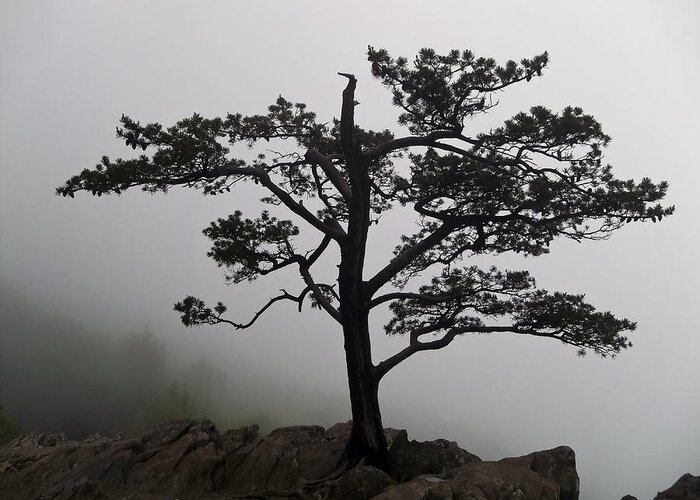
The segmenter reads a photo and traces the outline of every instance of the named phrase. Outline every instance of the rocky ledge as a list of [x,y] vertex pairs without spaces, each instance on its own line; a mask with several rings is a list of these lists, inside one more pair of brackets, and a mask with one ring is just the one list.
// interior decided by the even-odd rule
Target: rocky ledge
[[390,444],[388,473],[362,464],[348,471],[339,467],[351,424],[336,424],[328,429],[318,426],[299,426],[279,428],[267,434],[260,433],[256,425],[220,433],[210,421],[174,421],[133,439],[113,439],[95,435],[79,442],[69,440],[61,435],[32,434],[16,439],[0,451],[0,498],[8,500],[33,498],[58,500],[67,499],[240,499],[244,498],[376,500],[451,499],[489,500],[494,499],[578,500],[579,483],[573,450],[565,446],[489,463],[446,440],[423,442],[409,440],[406,431],[385,430]]
[[15,440],[0,451],[0,497],[7,500],[34,498],[69,499],[124,498],[128,499],[189,498],[213,499],[258,498],[398,499],[449,498],[489,499],[504,498],[573,500],[579,497],[574,451],[564,446],[498,462],[486,462],[447,440],[420,442],[409,440],[406,431],[387,429],[390,465],[388,474],[372,467],[360,465],[348,471],[338,468],[351,424],[338,424],[328,429],[318,426],[299,426],[279,428],[265,435],[254,426],[219,433],[209,421],[174,421],[134,439],[112,439],[97,435],[80,442],[68,440],[62,435],[31,434]]

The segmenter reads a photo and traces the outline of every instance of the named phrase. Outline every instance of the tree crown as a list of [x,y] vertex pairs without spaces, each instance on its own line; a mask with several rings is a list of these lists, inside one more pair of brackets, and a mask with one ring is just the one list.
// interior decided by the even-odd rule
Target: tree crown
[[[517,114],[498,127],[475,135],[465,134],[465,120],[488,111],[499,103],[495,96],[509,87],[539,77],[549,62],[548,53],[499,65],[491,58],[478,58],[467,50],[440,55],[431,49],[422,49],[413,61],[370,47],[367,54],[373,76],[390,91],[393,104],[401,110],[398,122],[410,135],[362,129],[354,123],[356,77],[347,73],[340,117],[323,123],[304,105],[279,97],[263,115],[228,114],[225,118],[206,119],[196,114],[167,128],[157,123],[144,124],[122,115],[116,136],[143,155],[131,159],[103,160],[93,169],[85,169],[57,189],[57,194],[71,197],[80,190],[97,195],[119,193],[138,185],[146,192],[166,191],[174,186],[190,187],[209,195],[223,194],[242,181],[252,181],[269,190],[263,202],[285,207],[321,236],[319,245],[306,251],[298,250],[294,239],[301,230],[293,220],[280,220],[265,211],[256,219],[244,218],[240,211],[211,223],[203,232],[214,243],[208,255],[227,270],[230,281],[252,280],[289,266],[297,266],[303,285],[297,294],[283,290],[244,324],[225,319],[226,307],[220,302],[213,309],[192,295],[174,305],[186,326],[225,323],[245,329],[277,301],[290,300],[301,306],[306,298],[342,323],[342,299],[332,282],[317,281],[310,269],[333,242],[343,248],[352,242],[366,244],[366,234],[380,215],[396,204],[412,207],[420,226],[414,234],[403,235],[392,256],[374,276],[362,278],[362,300],[367,311],[388,302],[394,316],[384,327],[389,334],[406,334],[411,341],[407,348],[376,366],[380,376],[414,352],[444,347],[460,334],[506,332],[554,338],[576,347],[581,354],[589,349],[606,357],[631,345],[623,333],[635,329],[635,323],[597,310],[578,295],[540,290],[528,273],[457,266],[463,256],[512,252],[537,256],[548,252],[552,239],[563,236],[577,241],[604,239],[630,221],[659,221],[675,209],[658,204],[667,193],[667,183],[616,179],[602,156],[610,138],[595,119],[576,106],[554,112],[540,105]],[[253,161],[232,157],[231,146],[240,143],[253,147],[262,141],[289,141],[299,149],[292,153],[260,153]],[[405,291],[414,277],[436,269],[434,279],[413,291]],[[378,293],[389,284],[394,291]],[[436,340],[420,340],[433,333]]]

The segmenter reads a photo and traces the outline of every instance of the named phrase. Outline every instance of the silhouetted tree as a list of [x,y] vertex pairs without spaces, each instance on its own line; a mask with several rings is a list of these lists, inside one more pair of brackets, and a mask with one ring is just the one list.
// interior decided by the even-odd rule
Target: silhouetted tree
[[[413,62],[370,47],[367,53],[373,75],[391,92],[393,104],[401,110],[398,122],[410,135],[363,129],[354,123],[356,76],[339,72],[348,82],[342,94],[340,118],[324,124],[302,104],[279,97],[266,114],[207,119],[196,114],[166,129],[156,122],[144,125],[123,115],[116,135],[134,149],[153,150],[153,154],[113,161],[106,157],[92,170],[84,170],[56,190],[59,195],[72,196],[82,189],[96,195],[119,193],[137,185],[147,192],[166,191],[175,185],[193,188],[210,195],[226,193],[240,181],[252,181],[270,191],[262,202],[286,208],[320,237],[317,247],[300,250],[294,240],[300,230],[295,221],[278,219],[265,210],[257,219],[244,218],[240,211],[211,223],[203,232],[214,242],[208,255],[227,269],[230,282],[250,281],[289,267],[298,269],[303,284],[295,294],[284,291],[269,300],[246,324],[224,318],[224,303],[210,307],[191,295],[174,305],[186,326],[226,323],[237,329],[248,328],[277,302],[292,301],[300,306],[308,298],[338,323],[343,332],[354,429],[346,452],[351,460],[366,456],[369,464],[386,467],[387,450],[378,401],[378,384],[388,371],[417,352],[445,347],[461,334],[502,332],[553,338],[576,347],[581,354],[588,350],[611,357],[631,345],[623,333],[635,329],[635,323],[596,310],[579,295],[538,289],[528,272],[458,266],[464,256],[510,252],[536,256],[546,253],[554,237],[598,241],[630,221],[659,220],[674,210],[657,204],[667,192],[666,182],[618,180],[602,160],[602,150],[610,140],[596,120],[577,107],[567,107],[557,114],[540,105],[519,113],[499,127],[474,135],[471,119],[497,105],[494,94],[539,75],[548,63],[547,53],[501,66],[489,58],[477,58],[468,50],[439,55],[432,49],[422,49]],[[379,271],[369,277],[364,271],[368,234],[380,224],[380,216],[397,204],[412,207],[418,219],[418,231],[405,236]],[[369,317],[375,308],[388,303],[394,317],[385,326],[386,333],[406,335],[408,343],[404,349],[377,364],[371,360]],[[299,152],[261,154],[251,162],[231,157],[228,145],[243,143],[253,147],[261,141],[290,141]],[[320,280],[311,272],[314,265],[334,245],[339,251],[337,279]],[[434,278],[425,285],[409,288],[412,278],[429,271]]]

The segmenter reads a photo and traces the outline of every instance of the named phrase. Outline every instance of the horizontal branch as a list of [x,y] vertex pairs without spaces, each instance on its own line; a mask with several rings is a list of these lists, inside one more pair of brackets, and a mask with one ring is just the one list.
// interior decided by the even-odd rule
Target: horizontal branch
[[369,303],[369,308],[371,309],[383,303],[394,300],[407,299],[412,299],[435,304],[447,301],[455,297],[452,295],[439,295],[441,296],[412,292],[394,292],[382,295],[373,299]]
[[193,296],[189,296],[174,305],[174,310],[182,313],[181,320],[185,326],[194,326],[224,324],[232,325],[237,330],[250,328],[273,304],[283,300],[288,300],[300,303],[308,291],[304,290],[299,296],[290,295],[286,290],[282,289],[282,294],[272,298],[260,309],[256,312],[251,320],[246,323],[238,323],[221,317],[228,310],[220,301],[213,310],[205,305],[204,301]]
[[379,158],[385,156],[391,152],[411,147],[425,146],[426,147],[434,146],[437,140],[450,138],[455,139],[466,139],[460,132],[452,131],[437,131],[421,136],[410,136],[399,138],[384,142],[364,152],[363,155],[370,160]]

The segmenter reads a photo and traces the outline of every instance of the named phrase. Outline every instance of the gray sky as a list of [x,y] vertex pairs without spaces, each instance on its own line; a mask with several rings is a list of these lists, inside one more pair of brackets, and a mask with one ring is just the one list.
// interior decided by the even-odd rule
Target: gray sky
[[[364,53],[368,44],[411,58],[423,45],[440,50],[469,48],[479,55],[518,60],[549,50],[551,61],[544,77],[501,95],[501,104],[488,116],[472,122],[476,132],[538,103],[556,110],[575,104],[597,117],[613,140],[605,155],[620,177],[666,179],[671,185],[668,202],[677,206],[677,214],[659,224],[632,224],[604,242],[557,242],[548,256],[524,260],[509,255],[478,262],[532,271],[541,287],[585,294],[594,305],[639,322],[632,348],[615,360],[576,357],[573,350],[548,339],[485,336],[462,338],[443,351],[420,354],[397,368],[383,382],[381,393],[385,426],[406,428],[415,439],[450,438],[488,460],[568,443],[576,450],[584,500],[619,497],[628,492],[648,499],[686,472],[700,474],[700,338],[695,329],[700,271],[697,256],[700,171],[697,166],[700,71],[700,3],[693,1],[488,2],[444,1],[429,9],[425,2],[207,1],[100,2],[4,0],[0,5],[0,277],[63,314],[114,331],[139,330],[145,323],[236,372],[239,359],[285,388],[290,408],[269,408],[287,423],[329,423],[349,418],[341,334],[319,311],[298,316],[291,307],[279,307],[255,329],[239,335],[222,328],[183,330],[171,306],[189,292],[211,301],[222,298],[242,320],[281,286],[278,279],[235,288],[224,285],[221,270],[205,256],[209,243],[200,231],[212,220],[239,209],[256,216],[258,193],[246,187],[227,197],[203,198],[200,193],[175,190],[166,196],[129,192],[120,197],[63,199],[53,196],[54,188],[104,155],[129,155],[113,135],[120,115],[168,124],[197,112],[207,117],[262,112],[279,95],[308,104],[324,121],[338,115],[343,82],[336,71],[354,72],[358,78],[356,121],[362,127],[399,131],[388,95],[371,77]],[[371,269],[381,266],[399,235],[388,232],[373,236]],[[378,316],[374,346],[377,361],[402,347],[406,339],[382,337]],[[412,222],[399,212],[388,226],[411,231]]]

